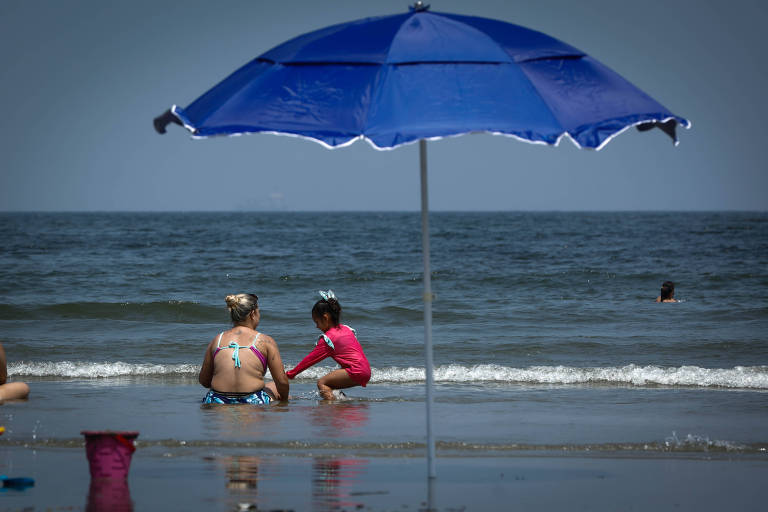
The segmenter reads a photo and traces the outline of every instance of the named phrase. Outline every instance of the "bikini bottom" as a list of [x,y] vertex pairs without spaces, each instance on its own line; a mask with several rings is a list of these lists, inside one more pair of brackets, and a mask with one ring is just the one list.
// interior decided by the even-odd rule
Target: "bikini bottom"
[[263,389],[253,392],[221,392],[210,389],[203,399],[202,404],[244,404],[267,405],[275,399],[268,390]]

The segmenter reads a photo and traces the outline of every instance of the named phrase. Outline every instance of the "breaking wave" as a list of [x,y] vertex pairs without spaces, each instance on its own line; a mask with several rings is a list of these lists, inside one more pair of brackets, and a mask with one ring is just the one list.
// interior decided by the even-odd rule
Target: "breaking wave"
[[[447,365],[436,367],[434,371],[434,380],[437,384],[582,385],[595,385],[649,387],[694,387],[759,390],[768,390],[768,366],[738,366],[731,368],[703,368],[696,366],[664,367],[652,365],[640,366],[632,364],[623,366],[607,367],[535,366],[520,368],[491,364],[476,365]],[[89,379],[131,376],[162,377],[195,377],[199,370],[199,364],[159,364],[112,362],[22,362],[8,364],[8,375],[21,377]],[[424,367],[373,367],[371,383],[406,384],[424,383],[425,378]],[[300,382],[318,379],[336,367],[316,366],[307,370],[296,379]]]

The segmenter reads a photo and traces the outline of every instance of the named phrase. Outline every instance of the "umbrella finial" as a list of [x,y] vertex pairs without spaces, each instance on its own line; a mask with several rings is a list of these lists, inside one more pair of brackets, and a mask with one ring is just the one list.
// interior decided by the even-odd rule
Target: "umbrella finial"
[[421,0],[417,0],[414,5],[409,7],[411,11],[418,12],[422,12],[427,11],[430,7],[431,6],[427,4],[425,5]]

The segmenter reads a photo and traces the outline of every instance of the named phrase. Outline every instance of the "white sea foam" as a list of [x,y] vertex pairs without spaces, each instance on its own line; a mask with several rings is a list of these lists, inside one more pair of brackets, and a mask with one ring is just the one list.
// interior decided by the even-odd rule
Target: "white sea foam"
[[[658,386],[681,386],[768,389],[768,366],[736,367],[728,369],[716,368],[712,369],[693,366],[671,367],[629,365],[618,367],[533,366],[525,368],[510,367],[492,364],[470,366],[458,365],[448,365],[434,368],[434,380],[438,383],[480,383],[484,382],[503,383],[548,384],[573,385],[578,384],[617,384],[643,387]],[[424,368],[415,367],[401,368],[391,367],[374,370],[372,382],[423,382],[425,378]],[[320,377],[321,371],[316,371],[314,376]]]
[[[642,387],[669,386],[709,387],[740,389],[768,390],[768,366],[739,366],[731,368],[703,368],[695,366],[670,367],[629,365],[617,367],[534,366],[521,368],[490,364],[476,365],[447,365],[436,367],[434,371],[435,383],[472,383],[570,385],[592,384],[637,386]],[[103,378],[125,376],[195,376],[200,368],[195,364],[142,364],[119,362],[63,362],[19,362],[9,364],[8,371],[11,376],[79,378]],[[423,367],[373,367],[371,383],[419,383],[425,381],[425,371]],[[298,380],[315,380],[335,368],[330,366],[315,366],[302,373]]]
[[44,362],[32,363],[22,362],[8,364],[8,375],[40,377],[91,378],[100,378],[126,376],[153,376],[195,374],[199,371],[199,366],[188,364],[140,364],[120,362],[78,362],[63,361],[59,362]]
[[707,436],[703,436],[692,434],[688,434],[680,438],[673,430],[672,436],[665,438],[664,445],[667,449],[674,450],[692,450],[701,449],[708,450],[743,451],[749,449],[745,444],[724,440],[712,440]]

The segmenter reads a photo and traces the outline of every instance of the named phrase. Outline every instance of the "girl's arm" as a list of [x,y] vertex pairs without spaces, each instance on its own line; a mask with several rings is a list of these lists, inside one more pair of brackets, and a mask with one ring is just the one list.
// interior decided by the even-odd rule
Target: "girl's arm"
[[203,387],[210,388],[211,386],[213,374],[213,364],[212,345],[215,340],[215,337],[209,344],[206,348],[204,359],[199,373],[199,382]]
[[294,368],[285,373],[291,379],[303,371],[333,354],[332,350],[321,338],[314,349]]

